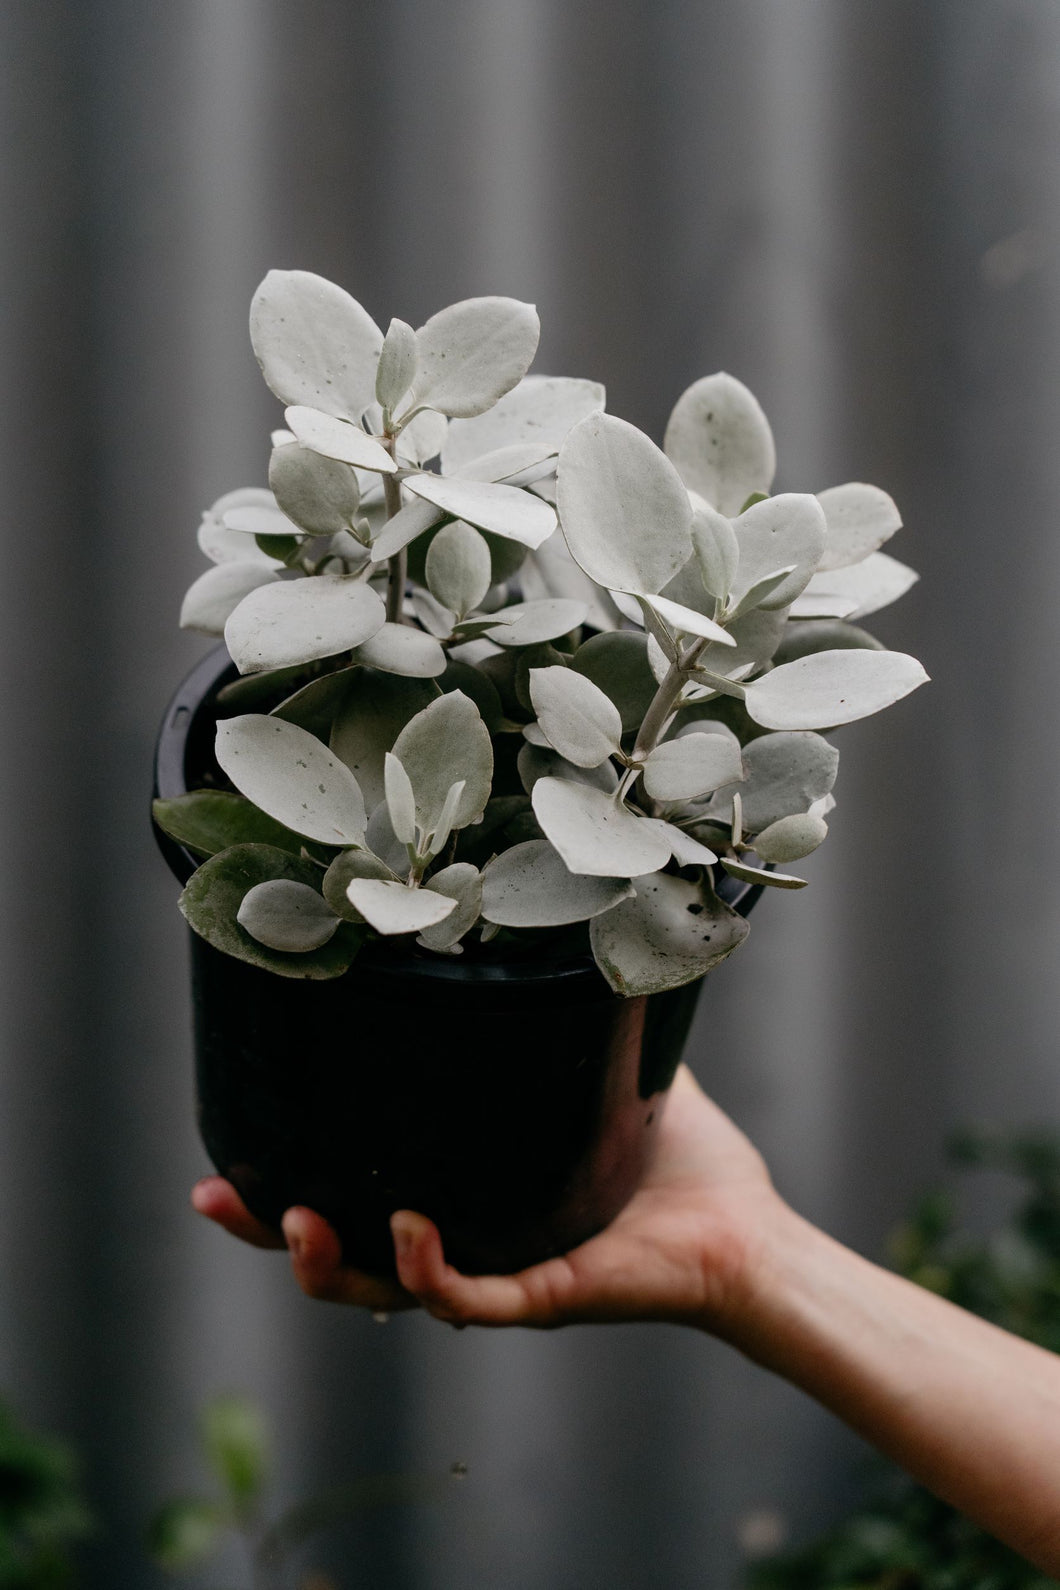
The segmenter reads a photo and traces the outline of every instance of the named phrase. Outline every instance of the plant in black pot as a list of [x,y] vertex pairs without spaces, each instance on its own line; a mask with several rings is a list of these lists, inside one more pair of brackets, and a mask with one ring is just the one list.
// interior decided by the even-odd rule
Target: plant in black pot
[[392,1265],[387,1217],[397,1207],[420,1208],[438,1221],[453,1260],[467,1270],[513,1269],[580,1243],[616,1215],[635,1187],[704,975],[747,937],[747,911],[763,886],[797,890],[804,881],[784,870],[824,840],[839,754],[819,731],[872,714],[926,679],[915,659],[888,651],[852,621],[896,598],[916,576],[879,549],[901,523],[888,495],[865,484],[770,497],[775,451],[766,418],[746,387],[723,373],[698,381],[676,403],[661,450],[635,427],[607,414],[598,384],[528,375],[540,329],[533,307],[507,298],[477,298],[443,309],[418,330],[396,319],[386,333],[340,288],[306,272],[270,272],[253,299],[250,334],[268,385],[285,406],[286,429],[274,432],[268,488],[233,491],[205,513],[198,539],[211,565],[186,594],[181,623],[225,638],[172,702],[160,737],[154,818],[191,926],[202,1130],[210,1156],[257,1216],[275,1224],[290,1203],[310,1204],[337,1225],[351,1263],[383,1273]]

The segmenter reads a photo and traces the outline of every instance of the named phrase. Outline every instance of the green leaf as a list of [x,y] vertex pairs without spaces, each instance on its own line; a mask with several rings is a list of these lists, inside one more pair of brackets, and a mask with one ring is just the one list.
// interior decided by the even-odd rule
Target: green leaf
[[807,886],[807,880],[742,863],[730,858],[722,857],[722,864],[726,871],[741,881],[789,890],[800,889]]
[[738,515],[750,494],[769,491],[775,470],[776,458],[772,433],[763,411],[748,389],[727,373],[721,372],[695,382],[677,401],[666,428],[664,450],[676,466],[686,486],[728,517]]
[[534,306],[506,297],[479,297],[453,304],[435,314],[416,332],[419,368],[414,387],[413,404],[427,406],[453,417],[472,417],[490,409],[523,378],[535,354],[540,333],[539,320]]
[[259,1407],[246,1396],[224,1395],[212,1399],[203,1410],[201,1417],[201,1434],[207,1458],[213,1470],[236,1506],[241,1511],[253,1505],[260,1498],[267,1476],[269,1461],[269,1441],[265,1419]]
[[357,669],[348,687],[331,732],[330,749],[351,771],[362,788],[368,810],[373,812],[384,799],[384,756],[393,748],[399,734],[414,717],[439,696],[438,685],[432,680],[409,678],[365,668]]
[[356,649],[358,661],[385,672],[413,678],[432,678],[443,674],[447,665],[446,655],[437,639],[409,625],[387,622]]
[[726,825],[734,794],[741,796],[744,826],[749,833],[757,834],[784,817],[805,812],[830,792],[835,782],[839,763],[839,751],[818,734],[805,732],[780,732],[759,736],[743,748],[745,779],[719,789],[705,809],[705,814]]
[[450,897],[422,888],[410,888],[403,883],[354,878],[347,887],[348,898],[371,926],[383,937],[412,932],[421,932],[441,922],[456,909],[456,901]]
[[604,407],[605,390],[597,383],[581,379],[528,375],[487,411],[474,418],[454,420],[449,427],[441,454],[443,473],[449,475],[485,454],[510,445],[539,442],[558,450],[571,428],[582,419]]
[[321,948],[335,933],[340,920],[315,888],[292,880],[270,879],[254,887],[245,895],[237,913],[237,921],[256,941],[272,949],[292,953],[303,953]]
[[491,735],[499,732],[504,715],[499,693],[494,683],[478,669],[464,662],[450,658],[445,674],[437,681],[445,693],[459,690],[473,701]]
[[808,494],[784,493],[754,505],[736,519],[733,525],[739,547],[739,564],[730,600],[740,603],[784,566],[793,570],[766,595],[760,595],[753,604],[769,610],[787,606],[803,591],[814,573],[825,545],[826,527],[824,512],[817,498]]
[[754,849],[765,863],[784,864],[801,859],[814,851],[827,837],[828,827],[823,818],[810,813],[788,815],[778,820],[761,831],[754,840]]
[[598,412],[578,424],[569,434],[560,453],[557,471],[558,507],[563,534],[575,562],[604,589],[641,593],[659,591],[682,568],[692,554],[692,508],[676,470],[647,436],[622,420]]
[[214,948],[269,971],[291,978],[329,979],[345,972],[357,954],[363,935],[353,926],[345,923],[324,946],[308,954],[294,954],[273,950],[259,943],[238,924],[238,912],[246,894],[258,884],[274,879],[290,879],[314,888],[319,880],[319,870],[314,864],[268,845],[245,844],[234,846],[207,860],[191,877],[180,899],[180,908],[190,926]]
[[654,799],[669,801],[687,800],[742,779],[741,751],[738,742],[717,734],[693,732],[665,742],[655,748],[646,759],[642,777],[645,790]]
[[200,790],[167,799],[155,799],[152,805],[152,816],[160,829],[179,843],[203,856],[212,856],[234,844],[257,843],[272,845],[299,856],[304,842],[301,837],[262,811],[240,794],[222,790]]
[[416,799],[416,817],[421,828],[429,833],[436,829],[451,785],[463,779],[465,786],[453,824],[457,830],[480,819],[490,793],[493,770],[493,754],[490,736],[473,701],[457,690],[433,702],[405,725],[392,748],[410,778]]
[[393,871],[369,849],[353,848],[342,852],[334,859],[324,876],[322,884],[323,896],[334,912],[347,921],[363,924],[365,920],[349,899],[347,892],[348,885],[355,878],[398,882]]
[[476,923],[480,914],[482,894],[481,878],[477,868],[466,862],[459,862],[442,869],[425,882],[424,887],[456,901],[456,909],[439,923],[425,928],[417,941],[426,948],[438,951],[450,950]]
[[611,796],[588,785],[552,777],[539,778],[532,789],[533,810],[542,829],[572,872],[594,876],[630,878],[658,870],[671,858],[671,843],[662,831],[665,825],[635,815]]
[[216,636],[223,636],[228,618],[251,591],[275,582],[278,578],[275,567],[252,561],[226,561],[211,567],[194,581],[184,597],[179,618],[180,627]]
[[499,483],[422,473],[408,476],[403,483],[415,496],[452,516],[483,530],[512,539],[530,548],[536,548],[552,534],[556,527],[556,514],[550,505],[523,489]]
[[385,474],[393,474],[397,468],[396,461],[379,442],[365,433],[359,425],[312,407],[297,405],[285,409],[286,421],[297,440],[307,448],[324,456],[363,469]]
[[746,686],[746,707],[751,718],[765,728],[797,730],[826,728],[866,717],[901,699],[929,679],[921,664],[914,657],[892,651],[844,650],[817,653],[780,666]]
[[481,603],[491,583],[491,556],[489,547],[480,533],[464,521],[457,520],[443,528],[433,537],[426,556],[425,573],[428,586],[433,596],[461,620]]
[[589,768],[598,766],[621,749],[622,722],[618,709],[606,694],[587,678],[571,668],[555,666],[530,669],[530,695],[539,723],[551,746],[575,766]]
[[216,739],[217,761],[239,791],[277,821],[309,838],[331,845],[359,844],[363,841],[366,822],[365,801],[355,776],[319,740],[297,726],[274,717],[250,714],[219,721]]
[[827,538],[819,569],[827,571],[859,563],[882,546],[902,525],[901,517],[893,500],[887,493],[872,485],[853,482],[827,489],[818,495],[827,522]]
[[490,922],[515,928],[558,926],[591,919],[634,894],[629,879],[603,876],[583,876],[572,873],[548,840],[535,840],[513,846],[491,861],[482,874],[482,915]]
[[628,997],[651,994],[695,981],[732,952],[748,934],[748,922],[714,895],[706,884],[696,884],[662,873],[636,880],[634,897],[594,920],[590,930],[593,953],[599,968],[615,992]]
[[385,411],[393,413],[412,385],[418,369],[417,339],[415,330],[405,322],[396,318],[391,320],[380,354],[376,375],[375,390],[376,399]]
[[302,271],[270,271],[255,293],[250,314],[251,343],[266,380],[274,394],[286,404],[303,404],[358,421],[373,399],[377,364],[383,341],[382,333],[362,306],[340,288],[318,276]]
[[356,473],[350,465],[324,456],[293,441],[274,448],[269,465],[269,483],[279,505],[290,519],[313,536],[329,536],[350,528],[356,519],[360,496]]
[[867,616],[896,601],[916,583],[919,577],[915,571],[887,554],[877,551],[855,565],[814,575],[791,609],[793,618],[859,618]]
[[411,783],[399,759],[390,752],[385,755],[384,782],[387,806],[394,835],[403,844],[414,847],[417,841],[415,802]]
[[337,655],[360,645],[381,629],[386,618],[384,605],[374,590],[356,578],[322,576],[277,582],[255,589],[238,605],[225,626],[225,641],[240,672],[246,674],[295,665]]
[[343,711],[360,669],[359,665],[337,669],[309,681],[274,707],[270,715],[295,724],[326,743],[333,723]]
[[147,1544],[148,1553],[159,1567],[174,1572],[194,1567],[207,1558],[217,1549],[228,1522],[223,1509],[213,1502],[196,1498],[179,1498],[166,1503],[156,1512],[149,1526]]
[[614,631],[591,636],[579,646],[572,660],[573,669],[591,681],[611,699],[619,710],[623,732],[638,730],[658,688],[647,658],[647,636],[629,631]]
[[559,638],[579,628],[586,618],[586,606],[582,602],[558,598],[507,605],[496,615],[494,624],[485,630],[492,642],[507,647],[517,647],[535,645]]

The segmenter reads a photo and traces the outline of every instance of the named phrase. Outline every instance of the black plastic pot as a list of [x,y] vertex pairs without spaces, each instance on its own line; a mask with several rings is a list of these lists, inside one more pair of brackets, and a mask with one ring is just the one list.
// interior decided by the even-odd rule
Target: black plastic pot
[[[367,947],[344,975],[328,982],[282,978],[224,954],[190,934],[200,1129],[209,1157],[257,1216],[275,1227],[293,1203],[314,1207],[338,1229],[347,1261],[376,1274],[394,1273],[388,1218],[398,1208],[420,1209],[438,1222],[450,1260],[470,1273],[509,1272],[572,1248],[606,1226],[624,1206],[640,1179],[665,1093],[677,1068],[701,984],[645,998],[622,999],[612,992],[590,958],[501,963],[432,956],[404,940]],[[212,752],[218,690],[236,674],[222,645],[194,669],[167,708],[156,751],[156,793],[167,798],[220,780]],[[198,865],[195,856],[155,829],[164,856],[182,883]],[[720,887],[744,915],[761,891],[727,878]]]

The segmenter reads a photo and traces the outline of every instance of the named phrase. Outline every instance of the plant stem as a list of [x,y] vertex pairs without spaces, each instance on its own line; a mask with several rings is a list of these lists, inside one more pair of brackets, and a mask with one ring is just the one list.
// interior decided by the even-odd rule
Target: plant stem
[[698,639],[689,647],[688,651],[671,664],[654,697],[642,722],[632,754],[633,761],[642,761],[655,748],[671,717],[688,677],[708,643],[707,639]]
[[[407,576],[407,548],[403,549],[388,560],[388,582],[386,604],[386,617],[388,622],[404,623],[404,601]],[[383,475],[383,489],[388,521],[396,515],[402,506],[400,484],[392,475]],[[395,448],[396,436],[386,435],[383,439],[383,444],[392,457],[396,457]]]

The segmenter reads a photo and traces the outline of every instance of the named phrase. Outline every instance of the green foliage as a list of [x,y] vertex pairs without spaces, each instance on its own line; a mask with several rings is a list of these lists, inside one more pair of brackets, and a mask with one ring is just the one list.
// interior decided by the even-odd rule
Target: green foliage
[[69,1545],[90,1532],[91,1522],[82,1497],[75,1460],[70,1450],[59,1441],[28,1431],[5,1404],[0,1403],[0,1590],[59,1590],[73,1582]]
[[[999,1326],[1052,1351],[1060,1351],[1060,1140],[1056,1136],[968,1133],[951,1143],[951,1158],[966,1169],[980,1167],[1008,1172],[1022,1184],[1010,1217],[983,1238],[973,1238],[962,1228],[958,1202],[949,1191],[937,1191],[923,1197],[891,1237],[890,1250],[895,1267],[910,1279]],[[893,1471],[864,1506],[813,1546],[757,1566],[749,1575],[750,1590],[1050,1590],[1057,1584],[909,1478]]]

